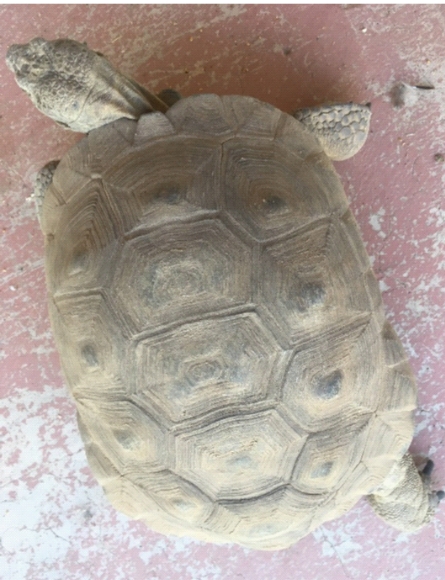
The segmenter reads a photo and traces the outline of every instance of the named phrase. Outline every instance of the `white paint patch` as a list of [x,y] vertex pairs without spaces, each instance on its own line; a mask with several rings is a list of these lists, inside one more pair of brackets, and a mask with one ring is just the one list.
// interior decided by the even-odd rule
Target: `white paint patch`
[[379,288],[382,293],[383,293],[391,289],[391,287],[386,284],[383,280],[380,280],[379,283]]
[[382,206],[375,214],[371,214],[369,218],[369,222],[374,231],[378,232],[379,237],[384,238],[386,238],[386,234],[382,231],[382,225],[384,217],[386,213],[386,211]]
[[357,560],[360,556],[360,553],[362,549],[361,545],[351,539],[351,537],[340,524],[335,530],[330,530],[326,527],[322,526],[313,532],[313,536],[317,541],[322,543],[322,550],[323,556],[336,557],[344,564],[348,562]]
[[[432,258],[445,258],[445,210],[435,207],[430,209],[431,216],[429,223],[433,223],[438,230],[431,236],[432,244],[432,250],[430,254]],[[445,271],[445,259],[443,259],[438,263],[438,268]]]
[[415,436],[419,435],[422,431],[426,430],[431,433],[433,423],[441,414],[440,412],[444,409],[445,403],[441,402],[433,405],[424,405],[417,413],[417,418],[421,417],[421,420],[417,422],[415,429]]

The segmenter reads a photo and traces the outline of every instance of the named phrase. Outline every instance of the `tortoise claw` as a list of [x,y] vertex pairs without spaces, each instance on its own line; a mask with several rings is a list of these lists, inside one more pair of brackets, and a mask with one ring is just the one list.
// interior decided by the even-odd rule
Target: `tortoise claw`
[[[421,476],[425,483],[429,486],[431,485],[430,479],[435,465],[431,459],[428,459],[424,467],[420,472]],[[445,498],[445,490],[440,490],[436,491],[430,491],[430,500],[435,507]]]
[[421,472],[426,478],[430,477],[434,468],[434,462],[430,459],[428,459],[427,462]]

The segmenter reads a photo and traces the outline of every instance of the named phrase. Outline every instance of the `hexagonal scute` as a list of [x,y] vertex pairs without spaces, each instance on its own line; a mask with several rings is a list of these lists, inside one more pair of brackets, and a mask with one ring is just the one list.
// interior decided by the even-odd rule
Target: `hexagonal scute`
[[368,422],[369,417],[360,417],[356,423],[343,425],[341,430],[337,429],[324,431],[309,436],[305,443],[302,451],[296,462],[292,478],[292,486],[302,492],[312,494],[323,494],[335,491],[347,476],[350,470],[354,469],[360,462],[369,432]]
[[158,409],[161,414],[176,422],[216,411],[226,406],[234,408],[261,400],[267,396],[268,388],[276,382],[276,373],[281,371],[283,353],[271,335],[262,326],[258,317],[253,312],[238,315],[207,319],[183,325],[174,330],[141,340],[137,347],[135,365],[138,370],[137,384],[131,397],[141,405]]
[[117,222],[104,196],[102,183],[98,180],[92,180],[87,183],[71,197],[68,203],[57,209],[57,218],[51,225],[51,233],[47,234],[46,257],[45,264],[49,291],[54,294],[88,289],[107,287],[110,273],[109,264],[113,262],[117,246]]
[[105,401],[97,401],[82,399],[76,402],[84,434],[88,433],[89,443],[89,453],[94,455],[94,449],[93,444],[99,448],[104,457],[110,461],[121,475],[125,475],[129,472],[148,473],[165,467],[169,460],[167,450],[167,438],[165,433],[159,425],[148,415],[131,402],[125,400]]
[[[131,236],[139,231],[147,231],[165,223],[174,223],[181,219],[199,216],[218,209],[218,186],[220,166],[220,147],[214,140],[182,135],[175,137],[168,134],[166,137],[148,141],[139,147],[132,148],[109,166],[102,176],[110,199],[118,209],[126,232],[133,230]],[[139,121],[138,126],[143,122]]]
[[152,331],[158,326],[180,321],[192,317],[200,317],[207,313],[248,303],[251,299],[252,251],[247,247],[217,219],[188,223],[173,224],[127,242],[118,263],[110,292],[122,313],[126,313],[136,331]]
[[285,331],[291,343],[304,340],[320,330],[347,316],[372,312],[373,308],[366,290],[366,282],[361,274],[369,269],[369,264],[358,259],[349,233],[340,220],[333,218],[325,218],[289,238],[263,246],[258,299],[261,315]]
[[359,417],[375,412],[382,392],[386,387],[382,380],[382,369],[384,364],[381,340],[376,339],[378,335],[374,319],[357,318],[329,328],[325,332],[315,336],[296,352],[289,366],[285,380],[282,399],[286,410],[297,422],[300,427],[311,432],[338,428],[343,429],[344,424],[355,422]]
[[[233,138],[223,145],[222,186],[224,192],[226,208],[232,217],[257,240],[264,241],[290,233],[310,223],[333,213],[346,210],[347,206],[346,199],[342,193],[340,206],[336,196],[331,196],[329,188],[316,178],[316,167],[304,160],[293,149],[288,149],[277,142],[261,141],[244,137]],[[335,172],[331,169],[331,180],[342,190]]]
[[222,419],[208,426],[176,436],[176,471],[211,496],[220,499],[238,499],[262,495],[285,483],[289,480],[294,463],[303,444],[303,438],[290,428],[274,409],[253,414],[238,415]]
[[116,321],[116,314],[110,309],[101,293],[92,291],[88,294],[63,296],[49,302],[49,311],[63,369],[74,396],[101,400],[125,398],[126,388],[123,379],[125,375],[119,363],[125,359],[126,342]]

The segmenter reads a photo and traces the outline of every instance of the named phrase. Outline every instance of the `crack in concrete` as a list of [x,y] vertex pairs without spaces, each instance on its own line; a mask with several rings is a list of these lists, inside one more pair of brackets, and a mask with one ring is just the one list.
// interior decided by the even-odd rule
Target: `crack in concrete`
[[338,551],[336,545],[331,542],[328,538],[323,528],[324,527],[320,527],[320,530],[324,539],[329,545],[331,547],[340,563],[346,577],[346,578],[350,579],[352,578],[349,574],[348,570],[347,570],[339,552]]

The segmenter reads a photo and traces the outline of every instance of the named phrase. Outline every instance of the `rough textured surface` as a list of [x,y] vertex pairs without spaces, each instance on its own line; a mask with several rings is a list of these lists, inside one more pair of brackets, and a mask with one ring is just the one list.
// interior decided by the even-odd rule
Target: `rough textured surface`
[[[437,465],[432,482],[445,482],[443,440],[445,402],[443,397],[445,250],[443,191],[444,128],[438,121],[444,117],[444,10],[442,6],[387,6],[363,7],[352,6],[211,6],[207,7],[109,6],[2,6],[2,54],[11,43],[26,42],[34,36],[62,37],[74,32],[75,38],[103,51],[126,73],[155,92],[172,85],[186,95],[201,91],[249,94],[288,111],[330,100],[372,102],[373,117],[370,140],[357,156],[337,166],[374,263],[389,318],[401,336],[419,381],[420,401],[413,452],[433,457]],[[78,137],[63,131],[41,115],[39,119],[1,61],[1,179],[2,187],[2,295],[4,329],[2,339],[2,462],[7,468],[0,494],[2,501],[2,568],[5,578],[114,578],[257,579],[259,574],[272,580],[289,580],[299,574],[310,580],[326,578],[326,571],[341,579],[441,579],[444,566],[443,507],[433,524],[414,537],[399,533],[378,520],[364,501],[338,522],[327,524],[293,548],[274,554],[255,553],[235,547],[209,547],[193,541],[166,539],[115,513],[107,504],[90,474],[75,427],[73,406],[64,388],[49,329],[43,277],[43,242],[29,197],[38,168],[62,154]],[[408,88],[393,106],[391,89],[402,81]],[[431,90],[414,88],[429,83],[436,87]]]
[[153,110],[152,103],[156,110],[165,111],[167,105],[118,72],[100,53],[88,49],[86,45],[71,39],[61,39],[49,43],[41,38],[34,38],[30,43],[13,45],[8,49],[6,61],[9,67],[14,73],[19,86],[28,94],[36,107],[42,112],[63,126],[82,133],[86,133],[103,124],[123,117],[133,119],[138,118],[143,113]]
[[313,132],[319,140],[328,156],[334,161],[345,160],[357,153],[363,145],[368,135],[371,114],[368,106],[353,103],[343,104],[323,105],[319,107],[297,109],[293,115]]
[[[405,454],[413,436],[417,390],[401,344],[385,317],[378,285],[336,172],[314,135],[291,116],[251,97],[205,94],[184,98],[165,113],[144,114],[138,122],[122,119],[91,132],[64,156],[45,195],[41,214],[51,317],[64,371],[76,402],[90,466],[115,507],[158,531],[220,543],[229,541],[257,549],[284,549],[376,489]],[[428,507],[428,496],[416,471],[418,497],[414,503],[421,525]],[[404,529],[404,512],[393,508],[390,519]]]

